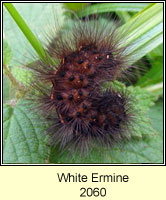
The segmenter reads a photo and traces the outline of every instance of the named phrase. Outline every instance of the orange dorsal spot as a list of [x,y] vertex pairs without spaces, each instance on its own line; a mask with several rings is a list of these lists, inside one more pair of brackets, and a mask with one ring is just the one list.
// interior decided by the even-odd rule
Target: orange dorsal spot
[[63,65],[65,63],[65,59],[63,57],[62,62]]
[[56,75],[58,71],[58,70],[52,72],[54,73],[52,74]]
[[54,98],[53,94],[52,93],[50,98],[51,98],[52,101]]
[[88,61],[84,61],[86,62],[82,63],[82,67],[85,71],[88,67],[87,68],[88,62]]
[[78,48],[79,52],[82,48],[82,46],[81,46]]
[[61,114],[59,112],[59,116],[61,123],[64,123],[64,121]]

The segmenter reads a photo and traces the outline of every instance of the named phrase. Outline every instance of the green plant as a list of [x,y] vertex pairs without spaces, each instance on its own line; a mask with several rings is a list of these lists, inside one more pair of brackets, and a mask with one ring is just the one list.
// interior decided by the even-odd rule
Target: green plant
[[[36,32],[39,36],[41,31],[48,23],[48,17],[46,17],[52,10],[53,4],[45,4],[45,10],[40,14],[43,8],[41,4],[32,5],[14,4],[18,11],[23,14],[19,15],[11,3],[5,3],[4,14],[4,31],[5,35],[3,52],[4,56],[3,67],[5,83],[4,86],[4,142],[4,163],[65,163],[63,162],[80,163],[161,163],[162,161],[162,116],[162,103],[160,99],[162,98],[163,64],[162,37],[163,11],[163,7],[162,3],[154,3],[148,4],[142,3],[134,4],[130,3],[126,4],[121,3],[115,4],[111,3],[103,4],[92,4],[89,9],[89,14],[104,13],[113,12],[125,22],[119,29],[120,32],[123,29],[129,30],[123,39],[126,46],[132,44],[132,48],[128,49],[132,63],[139,61],[146,70],[146,73],[142,73],[138,68],[134,73],[137,75],[137,82],[128,87],[137,95],[144,98],[143,105],[145,110],[151,105],[153,101],[158,99],[148,113],[152,120],[153,129],[148,128],[152,126],[146,121],[144,129],[135,131],[135,134],[130,141],[124,141],[120,148],[117,144],[110,150],[101,147],[99,152],[95,148],[87,158],[81,158],[77,153],[73,155],[72,159],[67,156],[65,152],[59,156],[58,149],[54,149],[48,146],[46,139],[43,135],[43,131],[46,125],[42,123],[42,120],[33,120],[36,114],[29,113],[26,107],[19,102],[24,102],[23,96],[28,90],[26,84],[26,80],[31,78],[29,71],[25,70],[23,66],[18,64],[15,60],[23,62],[25,66],[35,61],[31,59],[24,60],[27,48],[32,52],[31,45],[40,58],[44,60],[45,53],[41,44],[33,33]],[[58,11],[55,16],[58,18],[60,24],[59,28],[63,28],[65,24],[65,19],[71,17],[65,15],[65,9],[68,5],[66,3],[64,8],[62,4],[54,4]],[[74,3],[74,10],[86,15],[86,9],[79,11],[81,5]],[[28,27],[22,18],[21,15],[25,17],[25,21],[32,27]],[[14,94],[10,94],[11,86],[15,90]],[[18,44],[18,41],[14,35],[18,35],[21,44]],[[12,20],[11,15],[20,28],[20,30]],[[51,27],[55,21],[52,16],[53,20],[49,22]],[[144,58],[150,67],[148,67],[142,58]],[[11,16],[7,13],[7,9],[10,12]],[[29,17],[32,9],[31,20]],[[35,20],[37,15],[41,17]],[[17,53],[16,49],[20,50]],[[69,9],[72,8],[70,4]]]

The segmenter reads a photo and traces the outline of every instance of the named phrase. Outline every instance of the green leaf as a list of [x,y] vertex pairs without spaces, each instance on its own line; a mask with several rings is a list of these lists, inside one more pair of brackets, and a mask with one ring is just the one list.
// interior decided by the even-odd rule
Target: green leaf
[[124,11],[116,11],[116,13],[118,16],[123,22],[128,22],[126,21],[130,20],[131,17],[129,13]]
[[12,59],[12,55],[13,57],[11,49],[8,44],[6,40],[4,38],[3,41],[3,67],[5,65],[9,65],[9,64]]
[[77,11],[82,9],[87,6],[87,3],[63,3],[65,7],[71,10]]
[[37,38],[35,36],[31,30],[27,25],[26,23],[20,15],[18,11],[15,8],[12,3],[4,3],[4,5],[10,14],[11,16],[17,24],[20,29],[26,37],[29,42],[33,47],[34,49],[41,59],[42,61],[43,59],[44,61],[45,55],[46,57],[45,52],[41,44]]
[[[64,9],[63,9],[61,4],[54,4],[50,3],[40,4],[33,3],[35,4],[29,3],[25,4],[19,3],[21,4],[13,4],[19,12],[28,25],[31,31],[36,34],[38,39],[44,43],[46,45],[48,41],[47,38],[46,34],[44,34],[44,31],[48,33],[55,34],[60,29],[64,22],[64,14],[63,16]],[[11,46],[13,53],[14,58],[10,64],[12,66],[11,70],[16,80],[25,85],[27,84],[27,78],[29,79],[31,77],[31,73],[27,70],[27,71],[20,65],[22,64],[26,65],[32,63],[37,56],[32,47],[28,41],[13,20],[5,8],[4,10],[4,31],[5,37]],[[20,70],[18,66],[21,66]],[[22,23],[23,29],[24,27]]]
[[157,98],[158,98],[163,95],[163,45],[160,45],[160,46],[156,48],[152,51],[146,56],[148,59],[151,66],[151,68],[141,77],[139,79],[136,84],[138,86],[143,87],[148,91],[149,91]]
[[163,62],[161,58],[159,57],[160,58],[155,58],[157,59],[153,61],[153,64],[151,69],[142,77],[141,77],[137,83],[137,85],[142,86],[140,87],[145,87],[149,85],[151,85],[162,82],[163,80]]
[[[62,4],[58,3],[45,3],[41,4],[37,3],[26,3],[26,5],[23,3],[13,3],[14,7],[18,10],[20,14],[27,24],[32,32],[35,33],[35,34],[39,41],[41,41],[46,45],[48,41],[48,37],[47,37],[46,33],[55,34],[60,29],[63,24],[65,20],[64,15],[64,9],[62,8]],[[33,61],[36,54],[30,44],[12,18],[6,9],[3,6],[3,16],[4,32],[5,38],[10,46],[12,50],[14,59],[12,60],[11,65],[13,66],[17,66],[22,64],[20,63],[24,63],[24,65]]]
[[102,13],[116,11],[127,11],[138,12],[145,8],[149,3],[99,3],[97,4],[91,5],[91,6],[84,10],[79,13],[80,15],[85,16],[86,16],[88,12],[89,16],[91,14]]
[[155,57],[163,57],[163,45],[161,45],[159,46],[149,53],[147,56],[149,60],[151,59],[155,59]]
[[[163,4],[161,3],[154,3],[148,4],[136,3],[106,3],[104,4],[96,4],[89,7],[88,10],[80,11],[80,14],[87,15],[87,11],[89,15],[90,14],[112,11],[120,12],[125,11],[131,11],[135,9],[133,8],[139,9],[140,12],[136,14],[122,26],[118,28],[119,34],[123,36],[122,37],[121,42],[122,46],[127,46],[126,54],[129,54],[130,65],[134,63],[151,51],[161,44],[163,41]],[[141,9],[144,8],[143,10]]]
[[120,145],[116,145],[111,149],[107,149],[103,147],[97,147],[93,151],[89,153],[88,157],[84,157],[79,154],[75,153],[72,153],[72,155],[67,154],[67,151],[62,154],[57,154],[54,150],[50,156],[50,162],[55,163],[162,163],[163,161],[163,104],[160,102],[151,108],[151,109],[148,113],[148,114],[152,121],[152,127],[156,129],[156,130],[155,134],[150,136],[150,137],[145,136],[141,139],[135,138],[131,138],[131,140],[122,142]]
[[22,67],[24,66],[20,66],[16,67],[18,66],[14,66],[11,68],[11,72],[16,79],[17,80],[25,86],[26,86],[28,87],[30,82],[32,81],[32,71],[28,70],[28,66],[27,68]]
[[5,102],[13,98],[15,98],[15,89],[11,83],[11,82],[7,76],[5,75],[3,75],[3,101]]
[[151,93],[154,97],[155,99],[156,97],[156,100],[160,97],[164,96],[163,95],[163,82],[161,82],[156,84],[143,88],[145,89],[150,92],[151,92]]
[[151,6],[149,6],[140,12],[138,13],[133,17],[129,21],[119,28],[119,32],[125,32],[122,41],[126,47],[127,45],[128,47],[126,53],[131,55],[130,56],[131,64],[135,62],[158,46],[163,42],[163,4],[161,3],[156,3]]
[[44,124],[40,117],[36,115],[31,113],[26,105],[26,103],[20,104],[16,104],[16,106],[14,100],[11,105],[4,105],[3,112],[3,150],[3,163],[45,163],[48,155],[48,147],[46,144],[46,139],[44,136],[44,130],[46,126]]
[[163,81],[163,46],[161,45],[155,49],[150,53],[147,56],[148,59],[151,65],[152,66],[150,70],[145,73],[144,76],[141,77],[136,84],[137,85],[141,87],[145,87],[151,85],[159,83]]
[[135,87],[131,86],[127,88],[130,93],[133,101],[132,107],[131,109],[136,118],[132,128],[132,134],[133,136],[142,137],[145,135],[153,135],[155,131],[154,130],[151,126],[150,121],[147,115],[147,113],[151,106],[155,104],[154,103],[155,97],[149,92],[139,87]]

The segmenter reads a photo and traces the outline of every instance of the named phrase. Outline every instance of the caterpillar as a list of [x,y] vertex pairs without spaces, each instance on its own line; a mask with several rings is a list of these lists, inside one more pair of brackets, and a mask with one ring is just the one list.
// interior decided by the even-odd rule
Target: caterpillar
[[65,34],[59,33],[57,38],[49,37],[49,43],[45,50],[46,54],[54,60],[56,64],[50,63],[48,59],[45,63],[40,60],[36,65],[30,66],[36,81],[33,85],[34,89],[38,91],[33,94],[32,103],[36,102],[36,106],[51,123],[51,125],[47,132],[50,136],[49,143],[54,145],[59,144],[63,148],[69,145],[82,151],[88,151],[88,146],[95,141],[101,144],[110,146],[114,141],[118,141],[124,134],[132,119],[132,115],[130,107],[131,98],[124,92],[115,90],[111,88],[104,92],[102,91],[101,86],[107,81],[112,82],[118,78],[123,76],[124,72],[130,67],[128,63],[128,56],[125,52],[126,48],[121,46],[121,41],[122,33],[117,32],[117,27],[112,24],[104,23],[100,18],[93,19],[87,18],[82,21],[73,22],[71,30]]

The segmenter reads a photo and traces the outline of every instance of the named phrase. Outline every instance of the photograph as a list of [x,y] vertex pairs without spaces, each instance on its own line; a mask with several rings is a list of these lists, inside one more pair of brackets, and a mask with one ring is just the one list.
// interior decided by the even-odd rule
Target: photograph
[[2,135],[3,141],[2,164],[7,165],[61,165],[65,164],[74,165],[87,165],[162,165],[164,161],[164,146],[165,140],[163,128],[164,92],[163,82],[164,78],[163,57],[164,53],[163,30],[163,3],[137,2],[127,2],[93,2],[89,3],[27,2],[15,3],[4,2],[2,10],[3,48],[3,131]]

